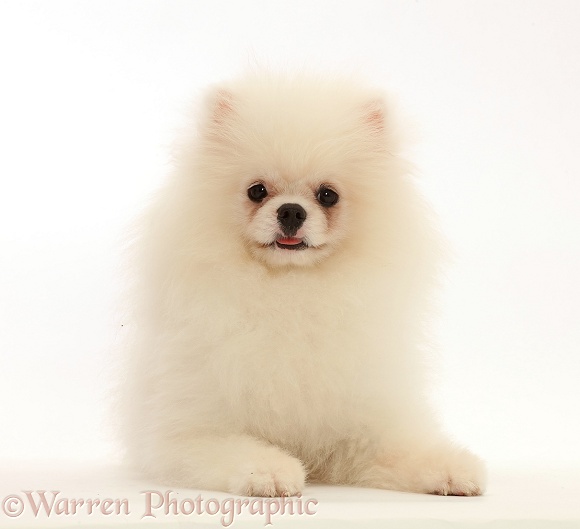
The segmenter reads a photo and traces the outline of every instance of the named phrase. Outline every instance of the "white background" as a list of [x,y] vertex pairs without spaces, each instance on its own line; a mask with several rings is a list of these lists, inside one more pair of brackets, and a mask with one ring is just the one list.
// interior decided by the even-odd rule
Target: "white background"
[[450,432],[489,460],[515,462],[580,460],[580,382],[580,1],[257,1],[76,1],[66,2],[0,2],[0,458],[37,458],[100,459],[113,453],[107,427],[107,396],[120,328],[115,318],[115,302],[121,287],[118,265],[123,228],[167,172],[167,149],[189,103],[208,84],[232,76],[251,64],[358,72],[394,93],[420,134],[413,153],[425,191],[440,214],[442,227],[455,250],[455,265],[448,270],[438,331],[441,357],[437,403]]

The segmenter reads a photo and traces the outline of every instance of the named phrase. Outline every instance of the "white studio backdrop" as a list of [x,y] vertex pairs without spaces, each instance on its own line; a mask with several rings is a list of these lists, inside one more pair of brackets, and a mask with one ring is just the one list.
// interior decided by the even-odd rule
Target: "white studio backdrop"
[[459,439],[489,460],[517,463],[579,461],[580,287],[580,1],[494,1],[245,1],[4,1],[0,3],[0,315],[0,458],[103,459],[114,453],[106,425],[111,362],[121,330],[114,316],[120,286],[118,250],[123,228],[167,174],[168,146],[190,103],[205,86],[238,73],[249,65],[357,72],[396,95],[403,110],[420,131],[412,153],[425,192],[435,206],[455,254],[455,265],[448,270],[437,331],[441,363],[436,400],[447,427]]

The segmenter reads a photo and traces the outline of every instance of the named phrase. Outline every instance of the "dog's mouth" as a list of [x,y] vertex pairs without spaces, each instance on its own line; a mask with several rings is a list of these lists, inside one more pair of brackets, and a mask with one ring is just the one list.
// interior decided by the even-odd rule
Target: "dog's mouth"
[[275,244],[278,248],[285,250],[302,250],[308,248],[308,245],[301,238],[291,237],[280,237],[276,239]]

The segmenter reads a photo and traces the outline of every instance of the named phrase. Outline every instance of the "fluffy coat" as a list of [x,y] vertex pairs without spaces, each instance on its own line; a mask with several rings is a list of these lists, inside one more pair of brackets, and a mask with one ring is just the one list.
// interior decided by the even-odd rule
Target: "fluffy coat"
[[[135,321],[124,396],[124,433],[129,459],[152,477],[167,484],[260,496],[296,495],[309,481],[441,494],[477,495],[485,489],[485,467],[477,457],[451,443],[442,432],[427,399],[426,327],[442,249],[428,208],[413,184],[408,164],[402,159],[396,121],[383,95],[350,79],[252,74],[209,90],[197,127],[181,137],[172,176],[139,223],[134,255],[137,279],[133,297]],[[308,216],[292,239],[281,239],[280,207],[285,204],[299,204]],[[326,185],[340,196],[335,206],[325,208],[317,198]],[[258,182],[269,194],[259,203],[250,199],[247,190]],[[278,242],[302,240],[303,249],[284,249]]]

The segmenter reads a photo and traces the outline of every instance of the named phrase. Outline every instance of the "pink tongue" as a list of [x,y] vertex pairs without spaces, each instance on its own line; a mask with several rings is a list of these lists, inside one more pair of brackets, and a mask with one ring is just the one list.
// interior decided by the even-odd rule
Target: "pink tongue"
[[303,241],[302,240],[298,238],[281,238],[276,241],[280,243],[280,244],[287,245],[294,245],[299,244]]

